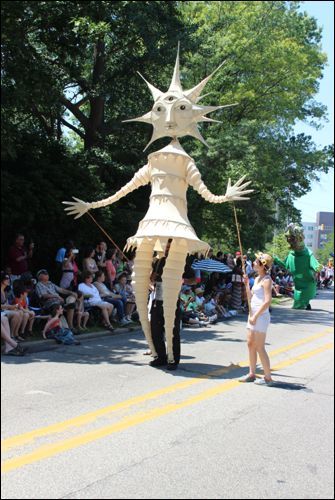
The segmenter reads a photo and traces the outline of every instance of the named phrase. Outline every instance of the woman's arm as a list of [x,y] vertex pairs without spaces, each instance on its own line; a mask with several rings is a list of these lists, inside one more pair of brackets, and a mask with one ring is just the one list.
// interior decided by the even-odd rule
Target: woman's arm
[[245,285],[246,289],[247,299],[248,297],[248,302],[250,302],[253,295],[253,291],[250,288],[250,284],[249,277],[247,275],[243,275],[243,281]]

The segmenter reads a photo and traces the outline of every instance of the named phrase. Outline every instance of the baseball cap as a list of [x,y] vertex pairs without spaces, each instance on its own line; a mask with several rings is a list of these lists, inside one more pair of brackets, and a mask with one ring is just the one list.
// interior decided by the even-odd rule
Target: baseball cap
[[273,263],[273,259],[269,254],[265,254],[261,252],[257,252],[259,253],[255,253],[256,258],[263,264],[266,269],[270,269],[272,267]]

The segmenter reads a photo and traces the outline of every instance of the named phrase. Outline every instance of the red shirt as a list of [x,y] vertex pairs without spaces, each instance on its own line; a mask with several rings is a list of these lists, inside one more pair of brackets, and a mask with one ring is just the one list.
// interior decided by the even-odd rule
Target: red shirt
[[15,298],[14,303],[14,304],[18,304],[24,309],[28,309],[28,305],[26,299],[24,298],[20,299],[22,298]]
[[[12,274],[15,275],[20,275],[28,271],[27,250],[23,247],[20,248],[14,245],[10,247],[8,257],[8,265],[10,266]],[[18,262],[15,260],[19,257],[23,256],[26,255],[26,258]]]

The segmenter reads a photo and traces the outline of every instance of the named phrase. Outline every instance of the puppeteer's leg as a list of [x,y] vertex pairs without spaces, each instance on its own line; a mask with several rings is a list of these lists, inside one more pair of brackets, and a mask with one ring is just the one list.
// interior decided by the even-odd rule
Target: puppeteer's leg
[[172,363],[180,361],[174,359],[173,350],[173,331],[175,323],[176,306],[182,282],[182,275],[184,270],[187,251],[187,246],[184,240],[173,239],[164,269],[162,278],[163,282],[163,302],[165,325],[165,332],[167,347],[168,362]]
[[154,357],[158,355],[157,354],[152,339],[150,323],[148,317],[148,304],[149,282],[152,267],[153,245],[145,239],[137,248],[133,274],[132,275],[133,283],[136,299],[137,310],[139,315],[142,328],[149,347]]

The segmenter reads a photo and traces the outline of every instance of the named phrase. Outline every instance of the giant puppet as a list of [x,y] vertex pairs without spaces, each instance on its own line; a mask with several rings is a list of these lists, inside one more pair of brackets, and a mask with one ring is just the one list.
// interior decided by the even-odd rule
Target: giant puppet
[[163,275],[163,298],[168,362],[173,364],[173,331],[177,301],[187,254],[197,252],[207,253],[209,247],[206,242],[199,240],[188,219],[186,195],[188,186],[192,186],[204,199],[212,203],[220,203],[237,200],[246,200],[245,195],[253,191],[244,189],[250,182],[243,183],[245,176],[232,186],[229,178],[226,195],[217,196],[211,193],[203,182],[200,173],[193,160],[184,150],[178,141],[179,137],[190,135],[200,140],[207,145],[197,127],[197,122],[217,121],[204,116],[211,112],[229,106],[203,106],[198,104],[203,89],[214,73],[210,75],[190,90],[184,91],[181,86],[179,72],[179,46],[171,83],[167,92],[163,92],[153,86],[142,77],[151,91],[154,102],[152,110],[142,116],[127,121],[138,121],[153,124],[153,135],[145,149],[154,141],[165,136],[173,138],[169,145],[149,155],[147,164],[137,171],[132,179],[115,194],[103,200],[89,203],[73,197],[74,202],[62,202],[71,205],[64,210],[78,218],[89,210],[104,207],[117,201],[139,187],[151,183],[151,192],[149,208],[144,218],[139,224],[136,234],[127,239],[126,250],[136,246],[136,256],[133,277],[137,308],[144,333],[154,358],[158,356],[152,341],[147,302],[149,278],[151,273],[153,252],[156,248],[165,250],[168,240],[172,240]]
[[285,235],[291,249],[283,262],[275,256],[274,263],[280,265],[289,270],[293,277],[294,283],[294,298],[293,309],[311,309],[310,300],[314,298],[316,294],[316,283],[315,274],[321,267],[311,251],[304,245],[304,236],[302,227],[294,223],[290,223],[286,230]]

